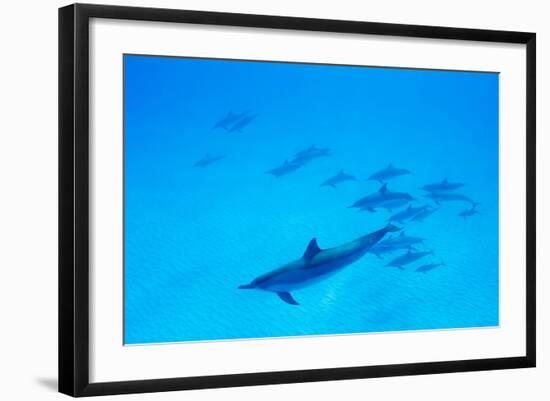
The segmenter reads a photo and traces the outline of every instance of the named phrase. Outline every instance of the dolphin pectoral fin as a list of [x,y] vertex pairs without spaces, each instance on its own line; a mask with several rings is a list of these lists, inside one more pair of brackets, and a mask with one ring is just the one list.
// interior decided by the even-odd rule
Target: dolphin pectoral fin
[[295,305],[299,305],[298,303],[292,296],[289,292],[277,292],[277,294],[281,300],[288,304]]

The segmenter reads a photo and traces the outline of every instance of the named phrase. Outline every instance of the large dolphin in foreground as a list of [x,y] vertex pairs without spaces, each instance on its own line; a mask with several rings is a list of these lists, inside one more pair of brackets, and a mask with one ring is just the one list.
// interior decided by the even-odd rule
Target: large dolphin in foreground
[[311,240],[302,257],[279,268],[260,276],[250,283],[237,287],[241,289],[257,289],[275,293],[285,302],[292,305],[299,305],[290,292],[308,286],[328,277],[363,257],[370,249],[388,233],[397,231],[401,229],[391,224],[386,227],[339,246],[327,249],[320,249],[315,238]]

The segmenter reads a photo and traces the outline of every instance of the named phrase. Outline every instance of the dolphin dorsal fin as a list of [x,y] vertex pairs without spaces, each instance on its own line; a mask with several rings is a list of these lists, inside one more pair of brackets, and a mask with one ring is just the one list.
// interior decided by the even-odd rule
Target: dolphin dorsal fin
[[387,183],[385,183],[380,187],[379,192],[382,193],[386,193],[387,191]]
[[321,250],[318,245],[317,242],[316,238],[313,238],[308,245],[304,254],[303,253],[303,258],[307,261],[311,260],[314,256],[320,252],[321,252]]
[[442,182],[443,184],[447,184],[448,182],[448,181],[447,177],[445,177]]

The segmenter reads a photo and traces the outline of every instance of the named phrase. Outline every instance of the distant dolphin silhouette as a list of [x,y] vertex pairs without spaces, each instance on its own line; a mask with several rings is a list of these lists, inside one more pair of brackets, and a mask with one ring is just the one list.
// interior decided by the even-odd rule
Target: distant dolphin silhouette
[[429,271],[434,269],[440,266],[445,266],[447,265],[443,262],[439,263],[435,263],[425,264],[419,267],[414,271],[417,272],[421,272],[425,274]]
[[428,255],[433,255],[433,251],[419,252],[414,252],[409,249],[407,253],[396,258],[390,262],[385,266],[393,266],[403,270],[403,266],[411,263],[419,259]]
[[236,122],[230,127],[228,131],[231,132],[236,132],[234,131],[242,132],[242,129],[248,125],[255,119],[257,118],[259,114],[252,114],[250,115],[246,115],[241,119]]
[[450,183],[447,178],[445,178],[440,182],[431,184],[427,184],[419,189],[430,192],[434,192],[451,191],[462,187],[466,184],[462,183]]
[[429,207],[428,205],[423,205],[418,207],[414,207],[410,204],[406,209],[392,215],[387,221],[394,222],[402,223],[412,218],[419,213],[423,211]]
[[312,160],[321,157],[330,156],[330,149],[326,148],[317,148],[314,144],[307,149],[297,152],[292,160],[293,162],[305,164],[310,162]]
[[470,209],[466,210],[463,211],[458,214],[459,217],[463,217],[463,219],[468,219],[466,218],[476,215],[474,214],[479,214],[479,211],[475,208],[480,204],[478,203],[474,203]]
[[234,123],[245,116],[249,113],[248,111],[244,111],[241,113],[235,113],[234,114],[232,110],[230,110],[225,117],[224,117],[217,122],[213,128],[213,129],[222,128],[226,130],[228,130],[230,125]]
[[433,208],[435,207],[427,207],[427,208],[412,217],[410,221],[419,222],[421,222],[434,213],[438,210],[439,210],[439,207]]
[[297,158],[303,157],[316,152],[318,150],[315,145],[311,145],[310,147],[303,150],[297,152],[294,156],[295,160]]
[[257,289],[275,293],[285,302],[292,305],[299,305],[290,292],[313,284],[328,277],[360,259],[368,252],[370,248],[383,238],[388,232],[400,231],[398,227],[391,225],[336,247],[322,250],[317,244],[316,237],[311,240],[302,257],[279,268],[258,277],[249,284],[241,285],[238,289]]
[[326,180],[320,185],[323,186],[330,186],[334,188],[339,184],[348,181],[357,181],[357,178],[354,176],[346,173],[341,169],[337,174]]
[[402,175],[411,174],[409,170],[394,167],[391,162],[387,167],[372,174],[367,180],[371,180],[378,181],[381,183],[385,183],[389,180]]
[[[382,202],[377,207],[385,209],[390,212],[393,212],[394,209],[404,206],[410,202],[415,199],[401,198],[398,198],[394,199],[389,199]],[[372,212],[371,208],[367,207],[362,207],[361,210],[363,211],[367,211]]]
[[303,164],[294,162],[289,162],[288,160],[284,160],[286,161],[281,165],[272,169],[267,171],[266,173],[274,176],[277,178],[291,173],[303,166]]
[[371,212],[375,212],[377,208],[386,208],[390,210],[403,205],[413,200],[412,196],[406,193],[398,192],[393,192],[387,189],[387,184],[383,184],[377,192],[366,196],[358,200],[353,204],[348,207],[351,208],[358,208],[363,210],[367,210]]
[[225,155],[211,156],[210,154],[206,154],[205,156],[194,164],[194,167],[206,167],[216,162],[225,158]]
[[381,258],[381,255],[388,253],[392,253],[398,250],[405,249],[412,249],[413,246],[424,242],[424,239],[419,237],[409,236],[405,234],[405,231],[401,231],[400,235],[395,237],[391,237],[383,240],[374,245],[369,252]]
[[448,202],[459,201],[470,203],[473,207],[479,203],[473,201],[472,199],[465,195],[452,192],[432,192],[425,196],[435,201],[435,203],[439,205],[442,202]]

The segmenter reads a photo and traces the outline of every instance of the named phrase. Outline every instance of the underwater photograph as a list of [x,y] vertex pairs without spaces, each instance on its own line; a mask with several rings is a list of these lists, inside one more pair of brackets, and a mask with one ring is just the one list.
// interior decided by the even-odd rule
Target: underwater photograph
[[124,345],[417,331],[499,327],[499,73],[462,71],[137,55],[125,54],[123,59],[124,91]]

